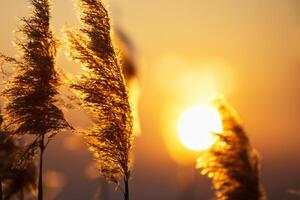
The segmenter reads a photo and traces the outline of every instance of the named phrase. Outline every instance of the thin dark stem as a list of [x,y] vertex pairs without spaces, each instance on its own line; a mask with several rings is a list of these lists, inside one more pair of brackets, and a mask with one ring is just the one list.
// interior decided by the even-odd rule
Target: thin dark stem
[[42,176],[43,172],[43,160],[44,144],[44,134],[42,134],[42,137],[40,143],[40,154],[39,171],[38,188],[38,200],[43,200],[43,180]]
[[127,177],[124,177],[125,190],[124,195],[124,200],[129,200],[129,182]]
[[0,176],[0,200],[3,200],[3,195],[2,184],[2,180]]

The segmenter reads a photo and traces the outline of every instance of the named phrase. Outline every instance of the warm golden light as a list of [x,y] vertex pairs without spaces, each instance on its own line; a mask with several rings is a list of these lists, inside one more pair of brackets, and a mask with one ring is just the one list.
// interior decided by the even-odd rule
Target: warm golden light
[[218,133],[222,132],[222,122],[219,114],[217,110],[209,106],[204,105],[202,106],[198,106],[190,108],[181,114],[178,126],[178,135],[181,142],[185,147],[191,150],[195,151],[199,151],[204,150],[208,148],[213,144],[214,140],[212,133]]

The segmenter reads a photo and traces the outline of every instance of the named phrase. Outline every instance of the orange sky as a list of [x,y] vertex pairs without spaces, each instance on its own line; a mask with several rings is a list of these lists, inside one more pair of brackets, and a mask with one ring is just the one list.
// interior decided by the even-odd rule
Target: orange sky
[[[179,199],[171,186],[166,186],[165,190],[160,188],[164,182],[155,181],[149,182],[149,176],[144,174],[143,170],[152,171],[157,179],[170,178],[172,170],[168,171],[169,166],[178,167],[168,155],[163,138],[166,114],[166,110],[183,108],[195,104],[215,92],[224,94],[238,111],[241,115],[253,144],[259,151],[262,157],[262,171],[267,190],[270,194],[270,199],[282,199],[286,195],[286,190],[290,188],[300,188],[300,178],[298,174],[300,167],[300,151],[299,147],[300,135],[299,117],[300,113],[300,81],[297,77],[300,73],[300,3],[296,0],[254,0],[248,1],[232,0],[228,1],[212,0],[189,0],[185,1],[171,0],[126,0],[108,0],[108,4],[113,18],[113,23],[123,28],[136,45],[136,57],[139,64],[141,91],[139,110],[143,134],[136,139],[136,177],[133,181],[136,188],[141,191],[141,184],[149,189],[143,194],[136,191],[135,199]],[[2,0],[0,8],[0,48],[2,52],[12,55],[16,52],[10,42],[14,37],[12,32],[19,24],[17,17],[22,17],[28,13],[28,4],[26,0]],[[61,31],[66,22],[71,25],[76,25],[77,21],[71,0],[53,0],[53,24],[57,36],[61,37]],[[58,62],[59,66],[67,72],[77,73],[79,67],[65,58],[62,49]],[[210,193],[200,177],[200,190],[209,195],[197,194],[197,198],[201,197],[208,198]],[[149,188],[157,188],[157,195],[152,194]],[[50,148],[49,159],[56,151]],[[57,199],[67,199],[67,195]]]

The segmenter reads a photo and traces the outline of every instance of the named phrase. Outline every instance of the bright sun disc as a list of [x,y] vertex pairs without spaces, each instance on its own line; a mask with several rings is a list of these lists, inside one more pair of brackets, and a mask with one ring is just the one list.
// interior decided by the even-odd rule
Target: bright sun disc
[[213,144],[214,140],[212,133],[218,133],[222,132],[222,123],[221,118],[217,110],[212,107],[208,106],[197,106],[188,109],[184,112],[182,114],[179,120],[178,129],[178,135],[180,140],[184,146],[191,150],[195,151],[199,151],[204,150],[208,148]]

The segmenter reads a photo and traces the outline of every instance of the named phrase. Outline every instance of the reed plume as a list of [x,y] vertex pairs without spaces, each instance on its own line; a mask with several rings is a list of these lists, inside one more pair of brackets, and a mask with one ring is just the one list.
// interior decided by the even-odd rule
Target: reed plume
[[65,119],[63,113],[56,105],[57,101],[56,97],[58,93],[57,89],[60,84],[58,74],[54,67],[55,63],[56,51],[58,43],[54,37],[50,25],[50,9],[49,0],[29,0],[33,7],[31,16],[22,19],[23,25],[18,31],[22,36],[22,39],[17,40],[16,44],[18,48],[19,55],[18,59],[2,55],[0,57],[3,60],[14,65],[17,71],[13,79],[7,83],[7,87],[3,92],[4,96],[8,99],[6,110],[9,124],[14,129],[13,133],[22,136],[29,134],[35,137],[34,142],[30,144],[27,150],[26,157],[23,153],[20,164],[23,165],[30,156],[35,154],[36,149],[40,149],[38,196],[39,200],[43,199],[42,184],[43,154],[45,147],[45,140],[52,138],[59,130],[71,128]]
[[215,104],[218,109],[222,119],[223,127],[223,133],[215,134],[217,139],[216,143],[199,158],[197,162],[197,166],[203,175],[207,175],[211,180],[218,200],[262,200],[266,198],[260,182],[259,171],[259,159],[257,153],[250,144],[249,140],[245,132],[240,119],[235,110],[223,99],[216,99]]
[[123,178],[124,186],[123,192],[125,200],[129,200],[129,181],[131,173],[130,161],[129,157],[132,145],[132,128],[133,124],[131,114],[131,109],[129,103],[127,90],[121,68],[120,59],[111,39],[111,27],[108,13],[103,4],[100,0],[78,0],[81,17],[82,27],[79,29],[66,31],[69,43],[70,54],[73,59],[81,63],[85,71],[77,82],[71,86],[78,91],[82,101],[82,106],[91,110],[95,118],[93,127],[84,133],[88,146],[98,164],[100,172],[106,179],[119,185],[120,182]]

